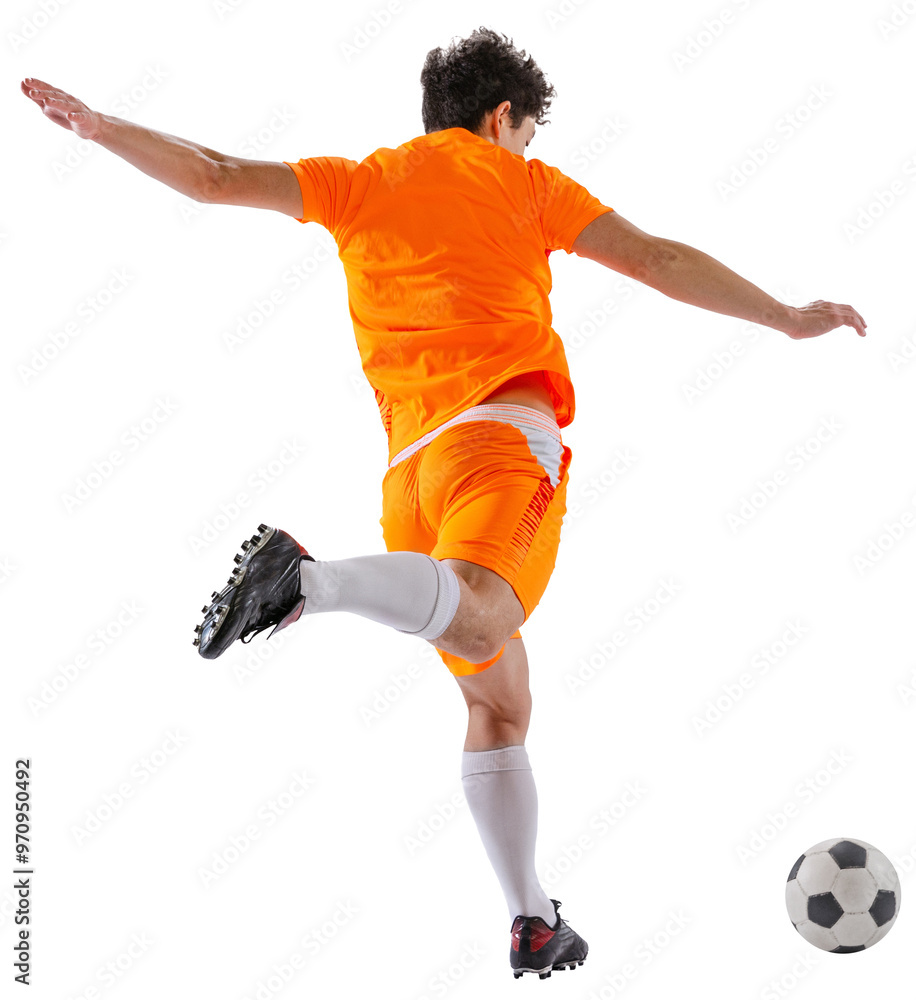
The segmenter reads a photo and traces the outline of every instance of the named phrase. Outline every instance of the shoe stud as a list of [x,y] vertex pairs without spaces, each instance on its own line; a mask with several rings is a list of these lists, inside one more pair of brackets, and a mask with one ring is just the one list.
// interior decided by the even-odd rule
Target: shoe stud
[[252,545],[251,541],[247,539],[241,543],[241,547],[243,551],[247,551]]
[[257,531],[261,532],[265,531],[269,529],[269,526],[263,523],[260,523]]
[[239,554],[235,554],[234,559],[235,563],[237,564],[241,563],[243,557]]
[[205,605],[201,610],[202,614],[207,614],[208,610],[209,610],[208,606]]
[[200,639],[196,637],[193,641],[193,645],[197,648],[200,644]]

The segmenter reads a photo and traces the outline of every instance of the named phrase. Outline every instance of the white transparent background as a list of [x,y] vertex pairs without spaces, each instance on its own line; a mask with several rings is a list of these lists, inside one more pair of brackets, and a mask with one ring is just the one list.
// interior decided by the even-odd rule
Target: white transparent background
[[[857,997],[906,983],[916,919],[907,900],[916,853],[912,774],[916,658],[912,640],[916,489],[912,441],[916,332],[911,294],[916,139],[911,131],[916,4],[880,2],[461,3],[108,2],[15,2],[4,7],[2,267],[4,330],[0,386],[3,438],[0,606],[4,625],[0,837],[2,978],[12,986],[14,760],[31,757],[34,795],[33,994],[42,998],[326,996],[502,997],[509,987],[507,912],[461,792],[459,768],[467,712],[456,686],[429,646],[350,615],[319,616],[205,662],[190,644],[201,606],[227,577],[237,545],[263,521],[286,528],[321,560],[384,551],[378,517],[387,446],[372,394],[360,373],[342,270],[326,231],[271,212],[196,204],[46,120],[18,89],[29,75],[77,95],[92,107],[232,154],[275,160],[321,155],[362,156],[421,134],[419,73],[427,50],[487,24],[532,53],[558,92],[527,154],[560,167],[640,228],[702,249],[785,302],[850,302],[869,324],[865,340],[848,327],[805,342],[679,303],[576,256],[552,254],[554,325],[565,339],[577,397],[567,523],[553,580],[524,630],[535,706],[527,744],[540,796],[538,874],[592,948],[586,965],[539,988],[560,996]],[[782,901],[787,870],[806,847],[835,835],[862,838],[887,853],[901,874],[904,902],[896,928],[874,949],[848,958],[814,952],[791,928]],[[740,527],[728,518],[781,470],[785,481]],[[241,344],[226,343],[240,321],[259,311],[263,321]],[[41,371],[27,370],[56,337],[67,342]],[[789,649],[777,645],[791,624],[804,635]],[[66,499],[89,478],[96,486],[76,505]],[[204,884],[220,855],[226,871]],[[112,449],[124,460],[103,476]]]

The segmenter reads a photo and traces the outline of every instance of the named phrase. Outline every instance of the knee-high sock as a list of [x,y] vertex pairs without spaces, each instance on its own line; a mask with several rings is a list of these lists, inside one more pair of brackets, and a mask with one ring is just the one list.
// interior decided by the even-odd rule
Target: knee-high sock
[[303,559],[300,564],[301,592],[306,597],[303,614],[336,611],[348,611],[428,640],[436,639],[448,628],[456,613],[460,596],[459,581],[453,570],[442,562],[422,553],[405,551],[365,556],[333,561],[312,561]]
[[540,916],[552,929],[558,920],[556,910],[540,884],[535,871],[535,847],[537,828],[537,793],[525,746],[517,745],[498,749],[476,752],[463,751],[462,778],[465,795],[485,848],[506,898],[510,922],[516,916]]

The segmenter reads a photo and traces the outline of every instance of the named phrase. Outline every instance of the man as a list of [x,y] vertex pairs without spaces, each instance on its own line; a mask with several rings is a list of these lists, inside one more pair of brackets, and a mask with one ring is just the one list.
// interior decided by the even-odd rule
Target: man
[[506,898],[511,924],[510,964],[515,977],[581,965],[589,951],[540,886],[534,867],[538,799],[524,744],[531,709],[526,652],[518,629],[540,601],[555,564],[571,456],[559,432],[574,419],[575,401],[562,344],[551,326],[549,253],[558,249],[588,257],[683,302],[777,329],[793,338],[816,336],[846,324],[865,336],[865,322],[852,307],[819,301],[797,310],[780,303],[712,258],[686,245],[645,234],[560,171],[524,156],[538,124],[543,124],[554,90],[533,60],[498,33],[482,28],[444,50],[432,49],[422,70],[424,135],[356,161],[331,156],[276,163],[241,159],[92,111],[75,98],[38,80],[24,80],[22,89],[55,122],[101,144],[148,174],[199,202],[275,209],[301,222],[318,221],[334,235],[346,273],[351,313],[364,371],[373,387],[390,444],[381,521],[388,553],[320,563],[286,533],[264,525],[244,546],[229,582],[205,609],[195,644],[208,659],[268,628],[285,628],[304,614],[346,610],[432,642],[460,686],[470,714],[461,770],[467,801]]

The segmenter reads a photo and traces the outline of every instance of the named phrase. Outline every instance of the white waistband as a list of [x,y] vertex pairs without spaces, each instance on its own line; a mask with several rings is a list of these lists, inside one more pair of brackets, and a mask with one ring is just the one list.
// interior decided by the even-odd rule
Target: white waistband
[[523,405],[499,403],[478,405],[463,411],[426,434],[402,450],[393,457],[389,465],[389,469],[408,458],[427,445],[439,434],[448,428],[460,423],[477,420],[491,420],[529,427],[542,431],[561,442],[560,429],[556,421],[537,410]]

